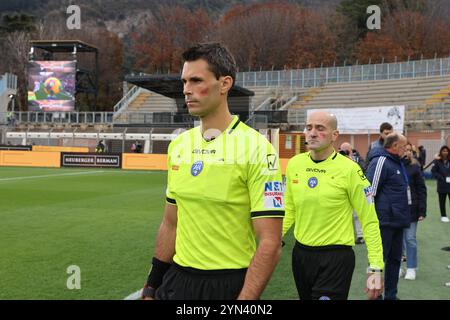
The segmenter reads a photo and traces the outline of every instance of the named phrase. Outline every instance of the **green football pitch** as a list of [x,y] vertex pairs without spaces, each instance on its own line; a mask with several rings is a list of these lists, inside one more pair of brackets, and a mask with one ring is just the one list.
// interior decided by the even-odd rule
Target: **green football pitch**
[[[106,169],[57,169],[11,168],[0,167],[0,299],[122,299],[141,287],[146,277],[153,252],[155,237],[161,220],[164,203],[166,173],[162,172],[112,170]],[[442,247],[450,246],[450,224],[440,223],[435,181],[427,181],[428,191],[428,218],[418,227],[419,265],[417,280],[411,281],[401,279],[399,283],[399,298],[404,299],[450,299],[450,289],[443,285],[450,280],[450,270],[446,269],[450,262],[450,252],[441,251]],[[293,242],[292,234],[288,234],[279,265],[263,295],[262,299],[298,299],[291,271],[290,259]],[[349,299],[366,299],[363,290],[365,282],[366,250],[364,245],[356,245],[355,250],[357,260]],[[81,289],[69,290],[66,285],[71,274],[67,272],[68,266],[78,266],[81,272],[80,283]]]

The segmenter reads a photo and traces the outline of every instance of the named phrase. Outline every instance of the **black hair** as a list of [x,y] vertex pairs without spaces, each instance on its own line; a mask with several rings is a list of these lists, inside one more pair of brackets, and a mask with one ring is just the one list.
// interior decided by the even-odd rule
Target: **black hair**
[[211,72],[215,75],[217,80],[222,76],[230,76],[233,80],[233,86],[236,78],[236,71],[237,69],[235,60],[233,56],[227,48],[219,43],[199,43],[183,52],[182,56],[185,61],[195,61],[201,59],[205,60],[208,64]]
[[445,160],[442,157],[442,152],[444,149],[447,150],[447,151],[449,155],[447,156],[447,160],[450,156],[450,148],[447,146],[445,145],[441,147],[439,153],[440,158],[441,156],[441,160]]
[[393,130],[393,126],[389,123],[387,122],[385,122],[381,124],[380,127],[380,133],[381,133],[386,130]]

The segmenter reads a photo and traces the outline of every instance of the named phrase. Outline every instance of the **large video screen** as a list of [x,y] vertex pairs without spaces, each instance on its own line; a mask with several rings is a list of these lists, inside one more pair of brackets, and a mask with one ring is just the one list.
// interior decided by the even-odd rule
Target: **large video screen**
[[28,92],[28,107],[29,111],[73,111],[75,106],[76,61],[34,61],[29,63]]

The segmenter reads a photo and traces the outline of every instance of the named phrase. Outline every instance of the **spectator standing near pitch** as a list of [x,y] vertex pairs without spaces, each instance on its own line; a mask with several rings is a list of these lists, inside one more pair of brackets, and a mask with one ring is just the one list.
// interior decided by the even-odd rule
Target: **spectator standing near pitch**
[[446,146],[442,146],[440,150],[437,158],[433,162],[433,166],[431,170],[434,177],[437,181],[437,189],[439,200],[439,204],[441,217],[441,221],[445,223],[449,222],[446,212],[446,199],[448,196],[450,200],[450,149]]
[[385,139],[384,144],[384,148],[378,148],[372,152],[367,173],[367,177],[372,184],[376,210],[380,224],[380,228],[383,245],[383,250],[385,266],[385,300],[397,300],[399,273],[401,263],[403,236],[403,229],[410,227],[410,210],[409,205],[412,205],[411,192],[408,183],[408,175],[405,167],[401,159],[405,152],[407,140],[403,135],[396,133],[391,133]]
[[420,163],[413,157],[413,147],[409,142],[406,146],[406,151],[404,160],[408,176],[408,180],[411,193],[411,198],[412,202],[410,206],[411,222],[410,227],[404,230],[404,242],[406,250],[406,263],[407,267],[405,277],[406,280],[416,280],[417,258],[417,240],[416,238],[418,222],[424,220],[426,216],[427,200],[427,190],[420,166]]
[[[272,145],[260,134],[240,121],[238,117],[230,114],[227,99],[235,80],[236,66],[234,59],[227,49],[217,43],[196,45],[183,53],[184,63],[182,74],[183,90],[189,113],[200,118],[201,125],[185,132],[171,142],[168,152],[168,182],[164,215],[157,237],[151,272],[144,287],[143,296],[149,299],[171,300],[238,299],[259,299],[280,257],[282,222],[284,214],[283,189],[278,157]],[[237,142],[243,142],[242,147],[235,147]]]
[[106,148],[105,144],[103,140],[100,140],[97,145],[95,149],[95,152],[98,153],[103,153],[105,152]]
[[352,217],[354,209],[358,213],[362,226],[367,246],[369,264],[366,287],[366,294],[369,299],[376,299],[382,291],[382,272],[384,265],[379,225],[374,206],[369,182],[358,165],[347,157],[335,152],[333,145],[339,135],[336,117],[323,110],[308,115],[305,131],[305,136],[308,143],[309,152],[297,155],[289,161],[286,174],[286,216],[283,223],[283,235],[294,225],[294,236],[296,241],[292,254],[292,268],[297,289],[300,299],[339,300],[347,300],[355,264],[355,256],[352,248],[355,244]]
[[423,145],[420,145],[418,148],[418,155],[417,160],[419,161],[422,172],[426,162],[426,150]]
[[373,150],[378,149],[378,148],[383,149],[384,143],[385,138],[390,134],[393,132],[393,127],[390,123],[386,122],[385,122],[380,125],[380,135],[378,139],[370,144],[368,150],[365,160],[365,163],[363,169],[366,172],[370,161],[369,158],[371,158],[371,152],[373,152]]

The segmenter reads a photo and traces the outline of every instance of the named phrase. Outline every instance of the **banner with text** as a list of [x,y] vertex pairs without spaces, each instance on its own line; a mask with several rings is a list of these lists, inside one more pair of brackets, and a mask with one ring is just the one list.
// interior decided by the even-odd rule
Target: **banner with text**
[[401,133],[404,131],[405,106],[384,106],[380,107],[350,108],[311,109],[307,111],[308,117],[313,111],[325,110],[333,114],[337,117],[338,127],[340,134],[364,134],[371,133],[375,134],[379,133],[379,128],[381,123],[386,122],[390,123],[394,127],[394,131]]
[[62,152],[61,155],[61,167],[77,167],[116,168],[122,168],[122,154],[113,154],[83,153],[66,153]]

